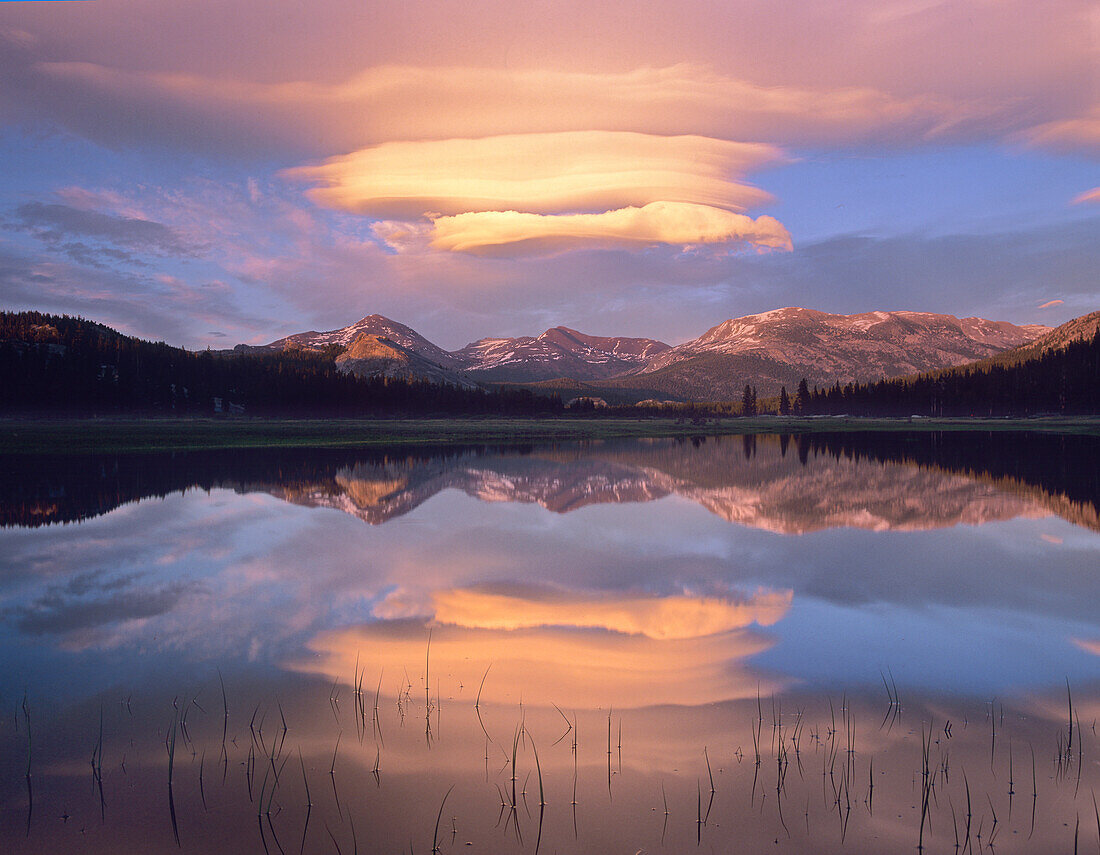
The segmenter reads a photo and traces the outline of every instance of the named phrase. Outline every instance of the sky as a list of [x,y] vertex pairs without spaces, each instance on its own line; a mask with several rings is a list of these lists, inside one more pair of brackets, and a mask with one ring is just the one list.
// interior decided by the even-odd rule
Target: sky
[[1053,325],[1100,308],[1100,10],[1093,0],[647,0],[595,3],[572,0],[415,0],[393,5],[361,0],[188,0],[41,0],[0,4],[0,308],[78,314],[143,337],[197,349],[267,342],[293,332],[339,328],[375,312],[406,324],[448,350],[485,336],[534,335],[558,323],[595,335],[647,336],[678,344],[727,319],[794,304],[839,313],[904,309]]

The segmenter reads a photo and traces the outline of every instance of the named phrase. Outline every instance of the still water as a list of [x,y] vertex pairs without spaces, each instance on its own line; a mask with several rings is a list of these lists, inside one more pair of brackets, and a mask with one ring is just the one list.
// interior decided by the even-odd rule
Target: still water
[[0,673],[0,848],[16,852],[707,852],[1096,851],[1100,843],[1100,739],[1100,440],[1086,437],[927,433],[605,442],[522,448],[246,452],[0,459]]

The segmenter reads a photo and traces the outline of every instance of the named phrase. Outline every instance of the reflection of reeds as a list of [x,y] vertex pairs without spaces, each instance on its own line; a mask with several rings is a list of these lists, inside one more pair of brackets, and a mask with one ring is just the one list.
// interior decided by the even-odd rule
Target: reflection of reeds
[[379,743],[384,746],[384,740],[381,723],[381,718],[379,712],[379,704],[382,682],[385,670],[381,668],[375,694],[372,715],[372,728]]
[[227,744],[229,715],[227,695],[223,678],[219,667],[218,672],[219,681],[223,703],[223,724],[220,759],[223,767],[223,774],[222,779],[224,785],[228,772],[228,755]]
[[303,757],[299,746],[299,756],[305,794],[306,812],[303,828],[300,849],[300,855],[304,852],[305,844],[308,832],[313,805],[312,799],[310,793],[307,775]]
[[335,768],[337,756],[342,735],[342,731],[340,731],[337,736],[330,767],[330,777],[338,812],[340,809],[340,803],[336,781]]
[[439,827],[445,804],[453,788],[453,784],[445,794],[442,800],[437,817],[433,834],[433,843],[431,852],[435,855],[440,852],[439,841]]
[[[823,833],[840,839],[834,848],[858,851],[867,844],[868,823],[877,833],[891,820],[901,770],[912,779],[914,809],[919,788],[919,819],[916,810],[895,824],[920,852],[949,848],[953,838],[957,855],[999,847],[1018,830],[1013,825],[1013,801],[1018,784],[1015,762],[1015,744],[1027,737],[1032,758],[1033,799],[1030,838],[1036,837],[1035,848],[1056,848],[1068,852],[1071,826],[1075,846],[1091,852],[1090,845],[1100,844],[1100,812],[1095,791],[1095,765],[1083,769],[1089,736],[1067,686],[1065,711],[1046,731],[1030,723],[1026,734],[1018,733],[1010,711],[995,703],[985,705],[987,730],[979,726],[966,730],[967,708],[952,712],[959,724],[955,734],[950,720],[921,715],[919,764],[914,764],[909,741],[917,736],[898,732],[887,738],[888,727],[873,727],[881,718],[880,696],[856,705],[845,695],[838,704],[829,698],[824,708],[817,702],[791,704],[784,696],[770,698],[771,752],[762,742],[763,702],[758,694],[756,716],[746,715],[733,733],[734,745],[749,723],[755,756],[750,804],[779,839],[784,835],[805,848],[809,839],[820,840]],[[299,855],[319,847],[313,814],[323,823],[335,849],[357,850],[356,832],[366,811],[380,810],[397,793],[404,795],[404,783],[393,782],[412,780],[415,787],[428,788],[416,778],[388,775],[386,786],[380,780],[381,674],[374,700],[375,757],[372,769],[368,754],[343,743],[339,717],[348,714],[346,702],[336,717],[336,732],[313,750],[330,760],[331,801],[308,780],[316,765],[306,766],[303,758],[312,739],[303,739],[298,724],[299,707],[295,703],[268,696],[255,705],[249,725],[251,740],[240,744],[228,734],[228,687],[218,674],[223,706],[222,722],[201,714],[202,708],[190,694],[172,700],[173,714],[168,732],[162,731],[167,759],[169,808],[174,840],[186,838],[192,846],[201,839],[207,824],[233,809],[232,785],[206,795],[205,754],[217,751],[225,782],[231,777],[244,804],[244,782],[248,784],[248,797],[255,806],[256,822],[250,834],[260,834],[263,849],[270,854],[292,852],[292,839],[299,839]],[[629,732],[632,753],[638,739],[646,750],[647,729],[637,726],[635,715],[648,716],[656,713],[615,713],[611,708],[568,713],[552,705],[542,711],[521,705],[510,748],[503,742],[504,764],[494,771],[489,766],[489,725],[497,726],[499,706],[485,704],[483,691],[490,668],[486,668],[475,700],[449,702],[449,723],[446,740],[436,727],[430,749],[446,763],[461,731],[476,744],[485,736],[485,789],[500,796],[501,812],[498,824],[511,839],[504,848],[515,852],[523,837],[521,823],[527,821],[527,836],[539,853],[544,835],[550,852],[562,847],[558,838],[569,822],[560,816],[561,826],[546,821],[556,794],[566,792],[569,759],[573,767],[572,806],[577,837],[577,805],[596,794],[594,810],[607,811],[613,822],[638,827],[637,818],[625,812],[625,807],[638,803],[630,797],[632,789],[651,781],[660,792],[661,801],[648,807],[664,814],[660,835],[675,852],[690,838],[690,823],[669,823],[671,808],[666,789],[665,767],[613,777],[622,772],[623,731]],[[700,738],[687,755],[697,777],[696,843],[700,845],[702,834],[716,835],[709,818],[715,815],[720,826],[728,823],[728,802],[749,791],[749,770],[723,764],[719,751],[717,775],[708,753],[714,738],[707,730],[708,739]],[[93,783],[88,808],[98,791],[101,822],[106,828],[104,791],[111,798],[111,773],[104,782],[103,761],[113,750],[112,726],[101,706],[97,733],[89,734],[83,725],[77,729],[76,744],[81,761],[90,760]],[[43,786],[38,782],[37,802],[32,801],[31,781],[32,761],[29,702],[25,695],[19,724],[26,723],[28,820],[27,833],[42,831]],[[1047,759],[1058,762],[1044,791],[1044,814],[1037,813],[1037,746],[1047,745]],[[390,732],[389,752],[417,751],[423,760],[425,748],[414,727],[404,734],[387,722]],[[368,696],[362,690],[370,665],[359,659],[355,670],[357,734],[364,733]],[[466,797],[464,780],[448,788],[438,808],[432,838],[433,854],[447,845],[442,816],[454,788]],[[578,740],[579,718],[603,731],[604,744],[587,742],[584,764],[580,762]],[[1080,804],[1068,800],[1092,788],[1096,837],[1089,828],[1087,805],[1082,823]],[[336,695],[325,680],[310,703],[318,721],[329,721],[323,709],[326,690],[330,699]],[[293,752],[298,751],[302,790],[297,790],[298,775],[281,776]],[[689,777],[674,778],[671,787],[675,798],[689,798]],[[702,806],[702,769],[696,761],[701,750],[708,777],[708,805]],[[193,752],[192,763],[175,764],[176,749],[181,743]],[[409,705],[407,682],[398,691],[411,718],[418,721],[415,701]],[[470,801],[464,799],[451,822],[453,839]],[[609,799],[614,788],[614,810],[599,798],[605,772]],[[197,810],[199,805],[209,816],[189,825],[187,807]],[[890,705],[896,705],[896,691],[889,677],[882,677]],[[112,823],[130,803],[112,798]],[[33,743],[34,770],[41,774],[40,738]],[[380,792],[361,798],[369,773]],[[140,785],[133,774],[134,754],[130,754],[130,786]],[[424,832],[431,823],[430,815],[416,820]],[[565,756],[566,747],[554,748],[570,736],[570,759]],[[815,796],[817,771],[822,775],[821,792]],[[90,757],[85,748],[90,734],[95,737]],[[1057,817],[1056,829],[1049,829],[1048,814]],[[864,748],[875,746],[860,759],[860,739]],[[733,753],[740,765],[743,755],[739,746]],[[184,800],[183,793],[192,793],[200,798]],[[289,723],[295,723],[295,737],[289,735]],[[323,746],[334,743],[330,758]],[[804,812],[805,824],[797,821],[798,812]],[[726,714],[724,707],[713,712],[717,716]],[[1018,818],[1021,839],[1024,817]],[[438,707],[428,691],[424,697]],[[526,821],[517,808],[525,807]],[[773,763],[762,763],[765,753]],[[39,731],[52,732],[38,723]],[[674,739],[684,734],[668,733]],[[656,844],[656,826],[651,829]],[[289,840],[285,850],[280,840]],[[425,667],[431,664],[426,652]]]
[[173,784],[174,762],[177,735],[178,713],[178,708],[173,716],[172,725],[166,737],[166,747],[168,755],[168,792],[171,826],[176,844],[180,846],[180,841],[174,796]]
[[31,729],[31,720],[27,694],[25,691],[21,706],[24,717],[27,740],[27,759],[25,773],[25,780],[28,802],[26,821],[26,836],[30,835],[34,804],[32,780],[32,765],[33,753]]
[[94,782],[98,791],[101,817],[101,822],[105,822],[105,800],[103,788],[102,773],[103,732],[104,728],[103,710],[102,705],[100,709],[98,738],[93,750],[90,762]]
[[425,687],[425,739],[430,748],[432,739],[431,720],[433,709],[430,697],[430,651],[432,632],[431,628],[429,628],[425,654],[425,673],[424,677]]

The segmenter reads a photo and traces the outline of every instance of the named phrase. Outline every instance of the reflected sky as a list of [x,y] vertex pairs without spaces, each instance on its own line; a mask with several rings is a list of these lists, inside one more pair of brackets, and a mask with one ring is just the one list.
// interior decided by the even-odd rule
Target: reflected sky
[[[0,529],[0,605],[9,673],[15,680],[91,689],[138,654],[152,674],[158,661],[239,662],[279,670],[313,659],[320,674],[343,668],[354,647],[396,638],[386,626],[402,627],[393,666],[435,629],[440,655],[491,649],[499,671],[601,662],[632,653],[641,679],[615,680],[603,672],[585,685],[606,687],[605,702],[622,707],[667,702],[699,674],[684,667],[684,686],[676,686],[674,662],[690,662],[712,676],[699,702],[741,697],[750,685],[863,686],[876,684],[885,670],[911,687],[996,696],[1096,677],[1099,535],[1053,513],[1051,496],[1003,482],[906,464],[818,455],[801,462],[794,446],[764,437],[747,443],[628,443],[344,465],[323,482],[252,482],[129,503],[79,525]],[[586,687],[576,697],[597,702]]]

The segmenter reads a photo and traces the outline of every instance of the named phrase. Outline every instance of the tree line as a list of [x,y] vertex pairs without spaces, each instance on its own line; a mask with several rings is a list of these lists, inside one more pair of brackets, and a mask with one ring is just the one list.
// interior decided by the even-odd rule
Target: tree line
[[960,367],[916,376],[868,383],[835,384],[830,388],[809,390],[802,402],[802,388],[792,408],[799,414],[847,414],[861,416],[1029,416],[1043,414],[1083,415],[1100,413],[1100,329],[1093,336],[1072,342],[1064,347],[1018,363]]
[[264,354],[192,351],[124,335],[104,325],[80,318],[32,312],[4,312],[0,314],[0,412],[80,415],[134,413],[192,415],[227,413],[268,416],[348,416],[462,414],[529,415],[561,411],[561,401],[523,389],[484,390],[380,377],[360,377],[338,371],[333,360],[340,348],[316,352],[292,351]]

